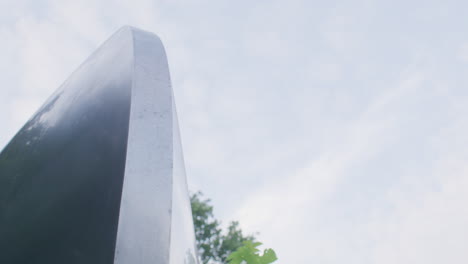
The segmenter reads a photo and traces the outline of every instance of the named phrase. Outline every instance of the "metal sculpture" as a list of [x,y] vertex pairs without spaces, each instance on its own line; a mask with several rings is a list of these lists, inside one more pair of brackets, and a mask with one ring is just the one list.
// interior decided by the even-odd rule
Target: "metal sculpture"
[[44,104],[16,135],[0,154],[0,263],[11,264],[154,264],[189,264],[198,263],[195,251],[195,241],[176,112],[166,56],[162,43],[155,34],[129,27],[124,27],[118,31],[84,62]]

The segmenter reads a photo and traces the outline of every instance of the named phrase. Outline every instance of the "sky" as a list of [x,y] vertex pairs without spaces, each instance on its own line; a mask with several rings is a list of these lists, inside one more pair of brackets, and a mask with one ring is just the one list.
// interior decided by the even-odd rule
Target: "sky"
[[246,232],[259,232],[258,239],[278,253],[278,264],[295,263],[423,264],[460,263],[468,258],[468,76],[468,22],[466,15],[468,4],[464,1],[376,1],[366,0],[344,1],[264,1],[218,1],[82,0],[0,0],[0,121],[0,150],[5,145],[48,97],[102,42],[123,25],[130,25],[159,34],[166,48],[177,107],[190,191],[202,190],[212,200],[216,216],[226,223],[238,219]]

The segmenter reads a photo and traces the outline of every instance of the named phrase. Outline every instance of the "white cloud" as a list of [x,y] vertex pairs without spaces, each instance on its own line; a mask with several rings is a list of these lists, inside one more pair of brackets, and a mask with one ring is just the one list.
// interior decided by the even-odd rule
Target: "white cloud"
[[[285,174],[283,178],[273,181],[245,200],[233,217],[241,220],[242,226],[251,232],[262,230],[260,237],[271,247],[282,249],[280,262],[306,263],[312,259],[316,262],[335,263],[346,261],[352,263],[439,263],[445,259],[457,260],[464,258],[466,250],[463,240],[466,235],[464,224],[468,215],[463,205],[467,199],[466,150],[456,154],[452,147],[451,152],[433,153],[438,156],[436,164],[426,164],[429,170],[419,169],[421,160],[415,157],[410,164],[415,168],[404,168],[399,170],[400,175],[393,175],[392,184],[382,186],[378,179],[387,181],[382,173],[385,167],[369,170],[373,162],[384,164],[389,162],[385,149],[401,144],[406,136],[402,126],[412,119],[404,100],[409,97],[415,103],[414,95],[420,95],[424,91],[429,93],[427,84],[428,76],[410,72],[409,76],[374,99],[362,116],[347,127],[341,127],[343,138],[338,138],[317,158],[311,160],[304,168],[293,174]],[[452,133],[466,130],[466,121],[461,128],[458,119],[453,119],[455,125],[443,133],[433,136],[426,144],[437,138],[446,144],[450,141],[461,143]],[[375,173],[376,183],[355,182],[364,173]],[[365,188],[382,189],[376,195]],[[406,151],[419,153],[411,146],[405,146]],[[365,198],[357,200],[356,195]],[[350,190],[347,182],[352,182]],[[416,171],[419,175],[410,175]]]

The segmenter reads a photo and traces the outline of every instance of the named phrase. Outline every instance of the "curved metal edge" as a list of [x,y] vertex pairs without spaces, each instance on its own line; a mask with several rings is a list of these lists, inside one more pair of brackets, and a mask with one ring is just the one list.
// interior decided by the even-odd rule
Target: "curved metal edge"
[[133,82],[132,86],[130,116],[126,163],[121,202],[114,263],[118,264],[139,263],[169,263],[171,220],[173,158],[173,128],[172,91],[166,55],[164,48],[159,38],[154,34],[126,26],[120,30],[130,31],[133,43]]

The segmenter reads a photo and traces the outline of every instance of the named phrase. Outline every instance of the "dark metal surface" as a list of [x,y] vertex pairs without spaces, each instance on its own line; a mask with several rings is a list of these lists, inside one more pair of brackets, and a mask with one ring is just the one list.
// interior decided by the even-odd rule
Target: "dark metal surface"
[[131,42],[129,37],[122,37],[129,32],[119,31],[79,68],[27,123],[0,154],[0,264],[70,264],[77,263],[100,264],[113,263],[120,202],[126,155],[131,86]]

